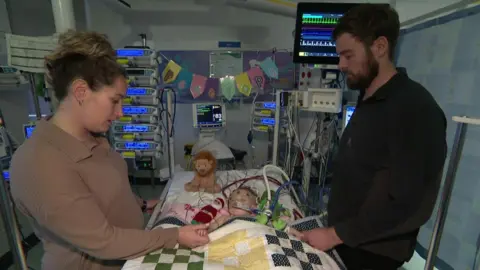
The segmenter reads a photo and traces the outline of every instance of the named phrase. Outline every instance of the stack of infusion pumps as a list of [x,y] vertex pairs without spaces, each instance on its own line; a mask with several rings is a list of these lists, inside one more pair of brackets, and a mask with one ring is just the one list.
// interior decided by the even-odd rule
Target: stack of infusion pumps
[[140,170],[155,170],[156,164],[155,160],[161,156],[163,147],[162,139],[161,120],[161,113],[159,107],[160,92],[157,89],[159,74],[158,69],[159,61],[156,51],[146,48],[125,48],[121,49],[117,49],[117,62],[125,67],[127,76],[128,88],[126,96],[123,102],[123,116],[113,124],[110,133],[110,139],[115,150],[121,153],[124,158],[134,160],[135,169]]
[[254,106],[254,111],[252,121],[252,129],[256,131],[263,132],[267,132],[272,129],[275,125],[275,114],[276,102],[256,102],[252,105]]

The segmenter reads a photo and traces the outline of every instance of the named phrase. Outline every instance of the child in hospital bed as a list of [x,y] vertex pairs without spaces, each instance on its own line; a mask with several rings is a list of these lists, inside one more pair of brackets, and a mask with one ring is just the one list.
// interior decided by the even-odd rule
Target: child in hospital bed
[[[252,210],[257,209],[258,205],[258,198],[255,192],[251,189],[247,187],[240,187],[233,191],[230,195],[228,202],[228,214],[217,215],[209,224],[208,232],[215,230],[226,222],[232,217],[245,216],[257,216]],[[303,234],[293,228],[287,227],[286,232],[300,239]],[[287,219],[290,217],[280,217]]]
[[[255,217],[256,215],[252,210],[258,208],[258,198],[255,192],[250,188],[245,186],[235,189],[230,195],[227,202],[222,198],[218,197],[210,204],[200,208],[198,207],[194,207],[190,204],[174,203],[166,207],[161,216],[172,216],[180,219],[188,224],[209,224],[208,232],[211,232],[227,222],[230,218],[235,217],[248,216]],[[287,232],[299,238],[302,233],[290,228]]]

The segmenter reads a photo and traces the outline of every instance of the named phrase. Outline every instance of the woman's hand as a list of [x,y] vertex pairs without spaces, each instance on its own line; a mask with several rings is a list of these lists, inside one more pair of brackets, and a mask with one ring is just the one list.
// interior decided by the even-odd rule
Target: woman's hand
[[185,246],[191,248],[193,248],[204,245],[209,243],[209,239],[207,231],[209,224],[201,224],[197,225],[187,225],[179,228],[179,233],[178,242],[181,246]]

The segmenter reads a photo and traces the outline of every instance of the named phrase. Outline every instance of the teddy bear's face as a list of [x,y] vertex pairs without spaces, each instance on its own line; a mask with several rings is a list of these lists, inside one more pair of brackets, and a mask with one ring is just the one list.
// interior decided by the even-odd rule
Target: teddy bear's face
[[195,161],[195,169],[199,176],[205,176],[207,175],[212,171],[213,165],[213,161],[206,159],[199,159]]

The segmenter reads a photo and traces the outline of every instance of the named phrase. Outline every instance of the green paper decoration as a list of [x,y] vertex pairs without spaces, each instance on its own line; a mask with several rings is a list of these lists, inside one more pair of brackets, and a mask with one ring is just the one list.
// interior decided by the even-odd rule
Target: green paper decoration
[[236,91],[235,80],[233,76],[225,76],[227,77],[220,78],[220,86],[223,96],[229,101],[231,101],[234,96]]

